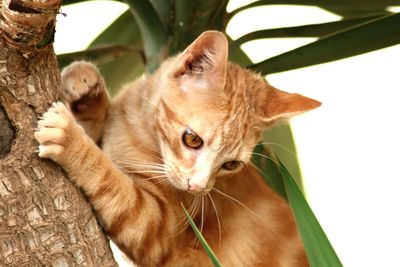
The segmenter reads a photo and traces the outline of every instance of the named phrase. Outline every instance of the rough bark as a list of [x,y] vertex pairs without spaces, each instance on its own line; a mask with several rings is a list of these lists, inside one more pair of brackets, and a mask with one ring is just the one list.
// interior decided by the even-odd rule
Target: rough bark
[[36,152],[38,144],[34,141],[33,134],[38,118],[50,105],[54,101],[60,99],[60,82],[58,66],[51,43],[54,34],[55,18],[60,6],[60,0],[41,1],[37,0],[2,0],[0,14],[0,164],[0,266],[116,266],[107,241],[93,214],[90,206],[79,191],[72,185],[58,166],[50,161],[39,159]]

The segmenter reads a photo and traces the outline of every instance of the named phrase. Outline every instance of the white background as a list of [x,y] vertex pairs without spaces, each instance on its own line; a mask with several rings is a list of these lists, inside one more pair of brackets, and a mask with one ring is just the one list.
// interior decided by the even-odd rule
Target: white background
[[[364,267],[371,266],[400,266],[399,248],[400,236],[399,195],[400,176],[399,171],[400,131],[399,127],[400,101],[400,45],[362,55],[316,66],[271,75],[267,77],[271,84],[283,90],[300,93],[319,100],[324,104],[319,109],[293,119],[292,124],[300,160],[308,200],[337,252],[344,266]],[[110,22],[127,8],[120,2],[88,3],[62,8],[67,17],[59,16],[58,21],[55,48],[58,53],[82,49]],[[341,17],[317,8],[297,6],[271,6],[243,12],[233,19],[227,30],[229,35],[234,39],[246,33],[257,29],[298,25],[336,20]],[[246,44],[242,47],[255,62],[315,40],[309,38],[263,40]],[[228,8],[230,10],[249,1],[230,1]]]

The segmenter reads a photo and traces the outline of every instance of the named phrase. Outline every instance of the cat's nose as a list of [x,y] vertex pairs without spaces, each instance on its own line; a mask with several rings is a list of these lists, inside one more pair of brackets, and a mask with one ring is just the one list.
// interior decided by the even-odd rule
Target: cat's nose
[[205,187],[194,182],[191,182],[189,179],[188,186],[188,190],[191,191],[200,192],[204,190],[205,188]]

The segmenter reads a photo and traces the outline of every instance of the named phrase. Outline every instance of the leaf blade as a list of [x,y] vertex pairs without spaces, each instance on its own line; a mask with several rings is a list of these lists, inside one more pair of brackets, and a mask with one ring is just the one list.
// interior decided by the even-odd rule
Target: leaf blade
[[134,16],[141,33],[143,40],[145,53],[147,62],[146,66],[147,70],[151,72],[155,70],[164,59],[168,56],[168,52],[166,48],[169,35],[167,27],[162,20],[158,14],[149,0],[143,0],[139,1],[135,0],[124,0],[124,2],[128,4],[132,13]]
[[114,59],[125,55],[129,53],[137,53],[143,57],[142,50],[132,46],[124,45],[104,45],[100,46],[95,46],[82,51],[61,54],[57,55],[58,61],[60,66],[62,67],[67,65],[74,61],[84,59],[92,62],[98,64],[100,64]]
[[167,29],[171,19],[170,13],[171,11],[171,2],[168,0],[149,0],[150,2],[153,6],[160,19]]
[[357,10],[361,10],[366,12],[370,11],[385,10],[389,6],[395,6],[400,4],[400,0],[382,0],[378,1],[374,0],[351,0],[353,1],[343,0],[328,1],[322,0],[259,0],[243,6],[233,10],[230,14],[231,17],[245,10],[256,7],[270,5],[297,5],[314,6],[318,6],[327,9]]
[[237,47],[246,42],[258,39],[270,38],[287,37],[319,37],[333,33],[358,24],[363,23],[376,18],[380,17],[378,14],[374,16],[370,16],[343,20],[324,23],[318,24],[311,24],[299,26],[278,28],[261,30],[252,32],[242,36],[237,39],[233,42],[233,46]]
[[400,43],[400,27],[397,26],[400,24],[400,12],[392,15],[381,17],[325,37],[317,41],[265,60],[261,62],[247,67],[257,72],[259,72],[264,75],[323,63],[361,54]]
[[276,163],[271,154],[266,149],[262,143],[258,143],[253,152],[252,160],[258,170],[264,179],[267,184],[277,193],[283,198],[287,199],[287,195],[284,187],[283,180],[282,176],[280,175],[279,168]]
[[220,267],[222,266],[214,253],[209,246],[207,242],[204,238],[199,230],[188,212],[182,203],[181,203],[184,213],[197,237],[205,250],[210,259],[215,267]]
[[336,267],[343,266],[313,212],[291,176],[283,164],[279,161],[280,173],[282,176],[289,203],[292,209],[299,231],[302,240],[304,245],[309,262],[311,266],[320,267]]
[[[90,45],[90,48],[107,45],[125,45],[139,49],[143,51],[143,43],[139,28],[132,14],[129,10],[127,10],[122,14],[102,32],[99,35]],[[115,94],[121,86],[123,84],[127,83],[142,74],[144,70],[144,64],[142,52],[140,54],[136,53],[127,53],[124,57],[120,57],[108,62],[105,62],[99,65],[100,70],[107,83],[108,88],[112,94]]]

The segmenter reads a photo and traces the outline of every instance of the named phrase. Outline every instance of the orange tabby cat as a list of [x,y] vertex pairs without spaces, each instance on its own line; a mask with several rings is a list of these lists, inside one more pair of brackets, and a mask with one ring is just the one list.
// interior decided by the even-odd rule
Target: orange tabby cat
[[[62,84],[69,97],[69,109],[61,103],[56,103],[44,114],[35,137],[39,143],[39,157],[49,158],[61,165],[70,177],[87,195],[108,235],[138,266],[208,266],[212,264],[186,222],[181,203],[188,209],[211,247],[224,266],[309,266],[288,204],[269,188],[250,162],[253,148],[260,139],[261,132],[279,119],[316,108],[321,103],[297,94],[286,93],[276,89],[266,83],[261,76],[227,61],[228,44],[224,34],[207,30],[182,53],[165,61],[153,75],[145,75],[127,85],[111,103],[102,79],[95,66],[86,62],[75,62],[62,72]],[[102,142],[102,151],[95,143]]]

